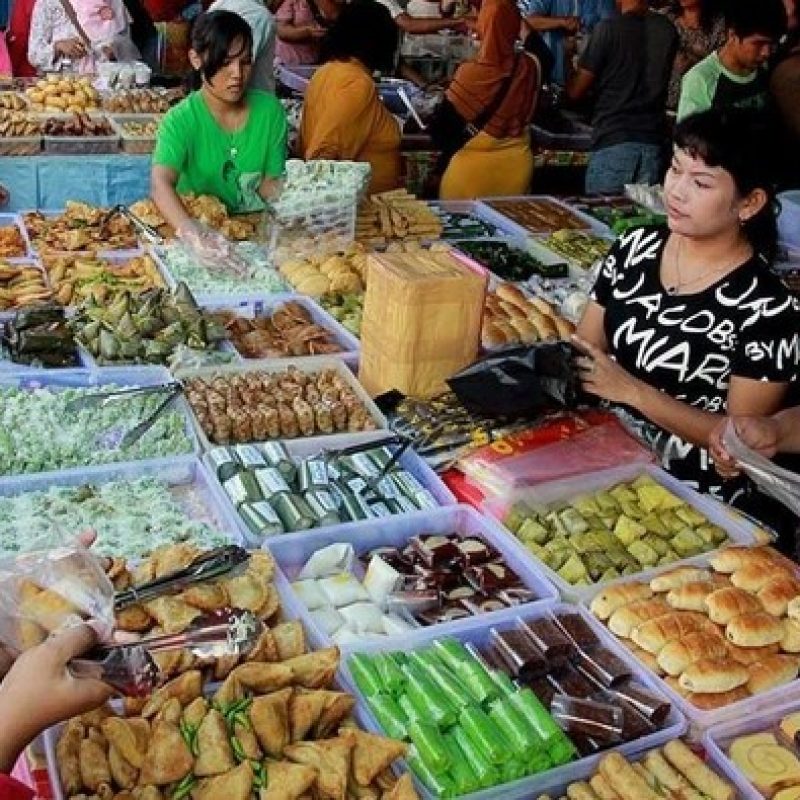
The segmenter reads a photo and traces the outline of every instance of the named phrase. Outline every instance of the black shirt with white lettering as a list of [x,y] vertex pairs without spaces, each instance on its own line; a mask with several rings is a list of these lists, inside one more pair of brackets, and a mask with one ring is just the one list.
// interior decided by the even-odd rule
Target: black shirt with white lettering
[[[730,376],[769,382],[787,382],[795,379],[800,354],[800,301],[794,299],[761,259],[755,256],[705,290],[692,294],[670,294],[661,282],[660,263],[669,232],[667,228],[641,228],[627,232],[616,241],[603,265],[592,296],[605,311],[604,326],[610,354],[631,374],[672,397],[709,412],[724,413]],[[722,497],[722,483],[706,451],[644,420],[646,437],[661,455],[664,468],[701,491]]]

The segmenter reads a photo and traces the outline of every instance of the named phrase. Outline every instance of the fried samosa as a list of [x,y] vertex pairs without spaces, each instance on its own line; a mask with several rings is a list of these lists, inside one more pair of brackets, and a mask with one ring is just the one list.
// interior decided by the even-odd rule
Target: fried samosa
[[181,595],[181,599],[186,603],[205,612],[209,612],[218,610],[230,605],[228,594],[224,586],[217,583],[205,583],[191,586],[184,591]]
[[257,738],[251,727],[246,727],[238,722],[234,722],[234,734],[241,744],[242,751],[247,758],[252,760],[261,761],[264,755],[261,749]]
[[322,740],[315,742],[302,742],[290,745],[284,750],[284,755],[292,761],[313,767],[318,773],[315,793],[319,800],[346,800],[347,796],[353,742],[346,738],[341,737],[334,739]]
[[138,770],[129,762],[123,757],[117,748],[111,745],[108,752],[108,761],[111,775],[115,784],[124,789],[130,789],[134,787],[136,783],[138,775]]
[[249,713],[251,724],[261,746],[266,754],[274,758],[281,758],[285,748],[290,742],[289,706],[293,691],[290,687],[279,691],[254,698]]
[[98,742],[85,738],[80,741],[79,753],[80,775],[83,787],[97,793],[101,785],[110,783],[112,779],[106,751]]
[[271,584],[275,575],[275,562],[273,556],[268,552],[264,550],[251,552],[247,567],[247,572],[256,576],[263,584]]
[[201,613],[200,610],[175,597],[166,596],[157,598],[145,604],[146,611],[155,620],[165,633],[171,634],[184,632]]
[[276,641],[272,630],[266,629],[259,637],[256,644],[246,657],[246,661],[251,662],[259,662],[270,663],[279,662],[280,658]]
[[192,726],[199,726],[208,711],[208,704],[204,697],[198,697],[187,706],[183,713],[183,718],[185,723]]
[[143,718],[128,718],[110,717],[101,724],[101,730],[112,748],[116,749],[125,760],[138,770],[143,766],[150,733],[150,724]]
[[79,792],[82,786],[80,767],[80,748],[84,733],[84,726],[78,720],[70,720],[65,727],[56,745],[56,759],[63,789],[66,796],[70,796]]
[[164,721],[154,723],[143,767],[141,771],[139,780],[142,785],[151,785],[161,786],[180,781],[191,771],[193,764],[193,757],[177,725]]
[[393,788],[389,791],[384,793],[382,800],[419,800],[419,796],[414,786],[410,774],[407,773],[402,775]]
[[272,634],[277,648],[279,661],[286,661],[304,654],[307,648],[304,629],[302,624],[298,621],[293,621],[278,625],[272,629]]
[[166,721],[177,725],[181,721],[183,709],[180,702],[177,698],[170,698],[160,709],[154,718],[154,721]]
[[248,610],[255,613],[262,607],[267,599],[267,585],[259,581],[256,576],[246,573],[244,575],[226,580],[223,585],[229,596],[231,607]]
[[407,750],[406,745],[401,742],[357,729],[350,729],[343,736],[353,742],[352,760],[353,774],[357,784],[363,787],[369,787],[376,778],[396,760],[404,756]]
[[225,719],[216,709],[211,709],[206,715],[199,728],[197,736],[197,749],[198,755],[193,768],[194,774],[200,777],[207,777],[219,775],[226,773],[233,769],[236,765]]
[[244,761],[239,766],[225,774],[205,779],[201,781],[192,793],[193,800],[250,800],[253,782],[253,772],[249,761]]
[[235,669],[226,680],[235,679],[245,688],[260,694],[276,691],[292,684],[296,679],[296,673],[289,664],[267,664],[251,662],[241,665]]
[[149,631],[153,624],[153,620],[142,605],[136,604],[122,610],[115,614],[116,626],[119,630],[130,632],[143,633]]
[[310,766],[282,761],[277,762],[267,762],[267,787],[261,790],[259,794],[259,800],[297,800],[312,787],[317,777],[317,771]]
[[340,652],[337,646],[307,654],[283,662],[282,666],[291,670],[293,677],[293,683],[308,689],[316,689],[327,688],[332,682],[339,665]]
[[177,699],[183,708],[201,695],[203,679],[200,671],[192,670],[170,681],[153,694],[142,710],[141,716],[148,718],[155,716],[164,704],[169,700],[173,698]]
[[290,705],[290,729],[292,742],[304,740],[313,731],[313,738],[326,738],[336,731],[340,723],[353,709],[355,702],[354,698],[346,693],[324,690],[313,690],[295,689]]

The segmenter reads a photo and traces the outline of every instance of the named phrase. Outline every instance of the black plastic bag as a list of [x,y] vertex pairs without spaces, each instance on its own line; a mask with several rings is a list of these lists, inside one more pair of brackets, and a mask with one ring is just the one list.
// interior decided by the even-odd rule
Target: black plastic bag
[[465,369],[448,380],[448,385],[468,410],[489,416],[534,416],[553,409],[570,409],[587,402],[587,396],[582,392],[574,361],[578,353],[569,343],[557,342],[510,349],[488,356]]

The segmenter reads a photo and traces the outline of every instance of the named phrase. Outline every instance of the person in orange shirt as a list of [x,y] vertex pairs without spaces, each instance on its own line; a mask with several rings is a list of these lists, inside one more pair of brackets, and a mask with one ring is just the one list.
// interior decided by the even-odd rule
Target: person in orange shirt
[[[542,70],[538,59],[532,54],[516,50],[521,17],[513,0],[484,0],[477,22],[480,49],[475,57],[458,68],[438,114],[434,140],[442,149],[440,197],[444,199],[473,199],[479,197],[526,194],[529,190],[535,164],[530,146],[528,127],[534,113],[541,83]],[[447,157],[457,149],[448,162]]]
[[370,192],[375,193],[400,187],[400,154],[401,132],[398,123],[381,102],[373,77],[374,72],[392,73],[398,40],[397,29],[385,7],[372,0],[356,0],[345,6],[323,43],[323,66],[316,71],[307,88],[299,136],[299,150],[303,159],[325,159],[369,162],[372,168]]

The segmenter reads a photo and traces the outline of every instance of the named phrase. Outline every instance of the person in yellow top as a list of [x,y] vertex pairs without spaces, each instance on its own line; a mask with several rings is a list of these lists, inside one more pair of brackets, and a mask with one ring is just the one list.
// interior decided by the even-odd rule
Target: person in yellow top
[[433,133],[435,143],[442,149],[440,195],[441,199],[471,199],[482,197],[525,194],[529,191],[534,165],[533,155],[530,147],[528,127],[534,113],[541,83],[541,67],[537,58],[530,53],[518,52],[516,47],[520,26],[520,15],[514,0],[484,0],[476,24],[481,47],[474,58],[458,68],[437,115]]
[[299,150],[303,159],[325,159],[369,162],[372,168],[370,192],[374,194],[400,187],[400,153],[401,133],[398,123],[381,102],[373,77],[374,72],[391,73],[398,40],[397,30],[386,8],[373,0],[355,0],[345,6],[322,45],[323,62],[310,81],[306,91],[299,136]]

